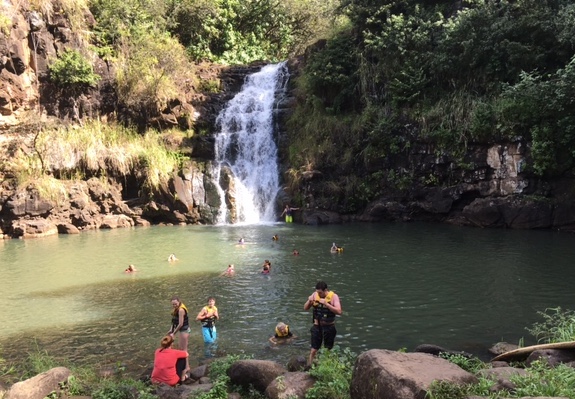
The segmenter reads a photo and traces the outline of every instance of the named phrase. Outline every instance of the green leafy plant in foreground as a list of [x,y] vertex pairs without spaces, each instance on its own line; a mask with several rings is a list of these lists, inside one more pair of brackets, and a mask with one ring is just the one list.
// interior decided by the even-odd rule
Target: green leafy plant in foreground
[[210,364],[209,375],[213,385],[212,389],[208,392],[202,393],[195,397],[197,399],[227,399],[228,395],[228,389],[230,385],[230,378],[228,377],[227,372],[234,362],[250,357],[239,355],[229,355],[223,358],[219,358]]
[[158,397],[151,393],[152,388],[146,385],[142,382],[131,379],[123,379],[119,380],[107,379],[102,381],[101,385],[92,392],[92,399],[153,399]]
[[536,312],[545,320],[541,322],[534,323],[531,328],[526,328],[533,336],[537,338],[538,342],[549,343],[563,342],[568,341],[575,340],[575,311],[571,310],[564,310],[560,307],[555,308],[548,308],[543,311]]
[[511,381],[515,384],[516,388],[514,397],[566,397],[575,399],[575,369],[569,366],[562,364],[552,367],[544,360],[540,359],[530,364],[527,375],[517,375],[510,377]]
[[469,357],[462,354],[457,354],[442,352],[439,356],[455,364],[465,370],[471,373],[476,373],[482,369],[487,368],[486,364],[479,359],[475,357]]
[[316,378],[317,380],[313,387],[306,392],[306,399],[346,399],[350,398],[350,386],[353,368],[356,357],[348,348],[342,350],[336,345],[332,350],[320,349],[317,358],[317,363],[313,365],[310,371],[310,375]]

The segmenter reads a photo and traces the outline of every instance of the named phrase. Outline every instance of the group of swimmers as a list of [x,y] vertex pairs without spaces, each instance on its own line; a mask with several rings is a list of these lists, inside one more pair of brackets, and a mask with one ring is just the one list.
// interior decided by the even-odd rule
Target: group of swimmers
[[[159,348],[155,351],[154,366],[151,378],[153,383],[163,383],[174,386],[178,384],[190,382],[189,371],[189,355],[187,350],[190,330],[188,310],[178,297],[173,297],[171,301],[172,307],[172,324],[166,336],[162,338]],[[314,329],[334,329],[328,335],[326,332],[325,346],[331,350],[335,336],[335,327],[333,327],[332,313],[341,314],[341,306],[337,296],[327,290],[327,283],[316,287],[316,291],[306,302],[305,311],[314,306]],[[205,344],[214,344],[217,339],[216,321],[220,318],[214,297],[208,297],[208,304],[201,309],[195,319],[201,323],[203,340]],[[280,322],[275,327],[274,335],[268,341],[273,344],[287,343],[296,338],[287,324]],[[312,331],[312,346],[309,363],[313,361],[315,354],[325,340],[314,337],[314,331]],[[263,265],[262,274],[269,274],[271,270],[271,260],[266,259]],[[235,275],[235,268],[233,264],[229,264],[227,268],[221,275],[231,276]],[[333,243],[330,252],[335,253],[343,253],[343,248]],[[137,271],[133,265],[129,265],[125,272],[132,272]],[[173,253],[167,259],[171,262],[178,260]],[[173,348],[176,334],[178,337],[178,349]],[[325,307],[326,316],[315,308]],[[280,237],[276,234],[272,237],[272,241],[278,241]],[[292,255],[299,255],[299,251],[295,248]],[[245,240],[241,238],[238,243],[244,244]],[[321,320],[316,323],[320,316],[328,321]]]

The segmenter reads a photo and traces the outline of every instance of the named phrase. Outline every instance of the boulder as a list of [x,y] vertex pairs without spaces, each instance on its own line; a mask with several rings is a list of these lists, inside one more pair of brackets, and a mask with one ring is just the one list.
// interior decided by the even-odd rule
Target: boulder
[[58,229],[56,225],[49,221],[44,219],[36,219],[32,220],[18,220],[12,223],[12,235],[16,237],[27,238],[36,238],[58,234]]
[[473,375],[465,371],[456,365],[444,359],[423,353],[403,353],[386,350],[373,349],[363,353],[357,358],[353,373],[350,391],[351,399],[424,399],[432,382],[437,381],[445,381],[457,384],[464,384],[477,383],[478,379]]
[[281,375],[285,374],[287,371],[284,367],[277,363],[272,361],[256,360],[249,359],[247,360],[241,360],[234,362],[228,371],[228,375],[230,378],[232,384],[239,385],[247,389],[251,385],[258,391],[263,393],[271,382]]
[[543,359],[552,367],[554,367],[562,363],[570,363],[575,361],[575,349],[542,349],[533,351],[526,359],[525,363],[529,366],[535,361]]
[[499,342],[495,344],[489,349],[490,353],[497,356],[498,355],[514,350],[519,348],[519,346],[518,345],[505,342]]
[[59,390],[59,384],[65,382],[71,376],[71,371],[64,367],[57,367],[26,380],[16,383],[9,389],[4,398],[7,399],[43,399],[46,397],[52,392]]
[[315,379],[305,372],[288,372],[273,380],[268,386],[265,391],[266,396],[271,399],[305,399],[306,392],[315,384]]

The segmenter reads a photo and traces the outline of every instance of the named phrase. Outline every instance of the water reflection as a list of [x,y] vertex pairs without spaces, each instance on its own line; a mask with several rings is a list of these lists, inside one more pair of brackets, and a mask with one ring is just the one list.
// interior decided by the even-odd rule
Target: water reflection
[[[318,279],[324,279],[340,296],[344,313],[338,320],[338,344],[357,352],[371,348],[410,349],[423,342],[480,353],[497,340],[516,342],[522,337],[531,340],[524,328],[538,320],[536,311],[558,306],[571,309],[571,294],[575,273],[571,266],[575,257],[571,236],[554,233],[471,229],[423,224],[353,225],[319,227],[280,225],[203,227],[195,226],[161,227],[84,233],[80,235],[24,241],[11,241],[0,244],[0,289],[2,296],[0,311],[2,355],[10,360],[37,346],[55,356],[82,363],[103,365],[125,363],[135,370],[149,367],[160,338],[170,327],[171,296],[179,295],[194,317],[210,295],[216,296],[220,316],[217,348],[205,348],[199,323],[193,324],[189,347],[193,363],[215,354],[243,353],[284,362],[291,355],[307,355],[311,314],[302,310]],[[271,348],[268,341],[278,320],[288,323],[298,339],[292,344]],[[260,273],[264,258],[272,261],[272,273],[267,277]],[[220,277],[221,272],[232,262],[237,270],[234,277]],[[342,254],[331,254],[328,249],[334,241],[346,248]],[[139,269],[135,274],[122,273],[131,262]],[[169,264],[167,256],[174,252],[180,260]],[[240,236],[246,239],[246,245],[236,245]],[[273,234],[281,236],[279,241],[272,241]],[[295,247],[301,255],[291,255]]]

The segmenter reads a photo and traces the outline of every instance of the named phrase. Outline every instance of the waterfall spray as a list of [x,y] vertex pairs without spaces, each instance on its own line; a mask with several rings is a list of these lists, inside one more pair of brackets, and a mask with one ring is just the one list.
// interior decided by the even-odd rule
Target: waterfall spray
[[277,147],[274,137],[274,107],[278,99],[285,91],[289,76],[285,62],[263,67],[260,71],[248,76],[241,90],[226,106],[218,116],[216,122],[220,130],[216,137],[216,158],[214,174],[222,202],[217,223],[243,223],[250,224],[275,221],[275,199],[279,190],[279,176]]

